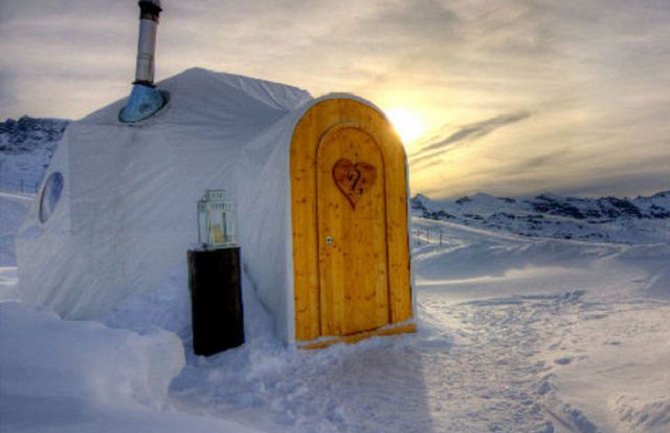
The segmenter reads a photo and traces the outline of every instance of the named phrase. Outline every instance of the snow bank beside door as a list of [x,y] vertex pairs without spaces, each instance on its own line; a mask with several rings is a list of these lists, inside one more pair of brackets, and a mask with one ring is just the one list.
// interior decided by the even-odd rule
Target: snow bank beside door
[[14,399],[23,397],[46,398],[80,398],[102,403],[112,402],[118,405],[154,405],[165,397],[170,382],[185,365],[182,343],[176,335],[163,331],[158,331],[151,335],[140,335],[131,331],[111,329],[97,322],[76,322],[60,320],[55,314],[43,312],[17,303],[0,303],[0,384],[3,412],[11,409]]
[[126,330],[111,329],[97,322],[65,321],[59,319],[56,315],[14,302],[0,302],[0,433],[163,433],[246,433],[255,431],[223,419],[204,418],[172,410],[166,398],[168,386],[184,365],[184,353],[182,343],[175,334],[163,331],[142,335]]

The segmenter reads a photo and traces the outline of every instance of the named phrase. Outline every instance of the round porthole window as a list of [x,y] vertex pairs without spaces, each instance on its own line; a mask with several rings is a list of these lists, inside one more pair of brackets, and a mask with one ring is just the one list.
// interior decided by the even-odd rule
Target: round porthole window
[[64,184],[64,178],[60,172],[53,172],[48,178],[44,187],[40,201],[39,216],[40,222],[45,223],[53,213],[60,199]]

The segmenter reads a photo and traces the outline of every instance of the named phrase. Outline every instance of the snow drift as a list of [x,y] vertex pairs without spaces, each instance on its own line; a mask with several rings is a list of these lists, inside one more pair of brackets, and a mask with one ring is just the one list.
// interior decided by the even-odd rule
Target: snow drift
[[184,366],[184,355],[181,341],[175,334],[164,331],[155,330],[153,334],[143,336],[127,330],[113,330],[97,322],[74,322],[62,321],[52,313],[42,312],[36,314],[29,308],[20,304],[0,302],[0,340],[13,350],[3,350],[0,354],[3,369],[0,382],[4,404],[10,404],[12,400],[24,395],[48,399],[54,397],[84,397],[95,401],[151,405],[162,400],[172,379]]

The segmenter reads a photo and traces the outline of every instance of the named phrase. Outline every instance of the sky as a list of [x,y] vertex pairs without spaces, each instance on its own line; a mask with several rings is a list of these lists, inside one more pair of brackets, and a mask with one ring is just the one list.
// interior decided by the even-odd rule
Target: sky
[[[406,136],[412,194],[422,192],[435,200],[482,192],[507,196],[522,196],[545,192],[583,196],[634,196],[670,189],[670,0],[271,0],[164,0],[158,35],[156,81],[195,66],[285,83],[308,90],[314,97],[331,92],[351,92],[368,99],[396,117],[400,134]],[[127,95],[134,75],[139,10],[135,0],[87,1],[0,0],[0,119],[30,116],[76,119]]]

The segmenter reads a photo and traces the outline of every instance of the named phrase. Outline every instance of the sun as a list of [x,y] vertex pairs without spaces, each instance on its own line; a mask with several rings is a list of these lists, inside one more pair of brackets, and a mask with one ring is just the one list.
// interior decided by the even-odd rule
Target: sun
[[425,132],[426,128],[425,125],[421,119],[413,113],[407,110],[400,108],[394,108],[385,112],[387,116],[395,128],[402,141],[406,144],[415,140],[421,136]]

